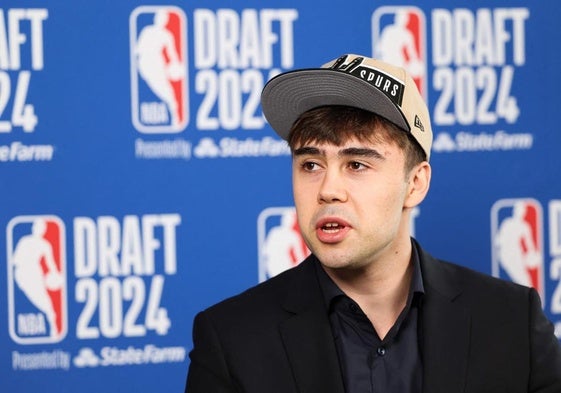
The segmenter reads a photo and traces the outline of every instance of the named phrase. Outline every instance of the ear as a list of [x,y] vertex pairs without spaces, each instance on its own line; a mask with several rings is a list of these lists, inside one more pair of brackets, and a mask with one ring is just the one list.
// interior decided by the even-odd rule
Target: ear
[[404,208],[412,208],[420,204],[424,199],[428,192],[431,178],[431,166],[426,160],[413,168],[409,173],[408,186],[408,190],[406,198],[404,202]]

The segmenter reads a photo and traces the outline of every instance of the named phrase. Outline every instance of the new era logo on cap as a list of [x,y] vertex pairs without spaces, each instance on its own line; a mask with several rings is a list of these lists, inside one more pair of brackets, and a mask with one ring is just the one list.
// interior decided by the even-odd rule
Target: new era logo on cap
[[425,132],[424,127],[418,115],[415,115],[415,119],[414,126],[418,128],[422,131]]

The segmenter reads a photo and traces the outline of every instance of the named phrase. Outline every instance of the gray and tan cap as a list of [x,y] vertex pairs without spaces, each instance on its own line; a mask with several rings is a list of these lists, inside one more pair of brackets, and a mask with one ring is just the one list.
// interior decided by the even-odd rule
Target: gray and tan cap
[[263,112],[270,125],[283,139],[287,139],[292,125],[302,113],[314,108],[327,105],[340,105],[354,107],[369,111],[385,118],[412,135],[423,149],[429,160],[432,141],[432,130],[427,106],[411,76],[402,68],[374,59],[348,53],[318,68],[295,70],[278,75],[269,81],[263,89],[261,100]]

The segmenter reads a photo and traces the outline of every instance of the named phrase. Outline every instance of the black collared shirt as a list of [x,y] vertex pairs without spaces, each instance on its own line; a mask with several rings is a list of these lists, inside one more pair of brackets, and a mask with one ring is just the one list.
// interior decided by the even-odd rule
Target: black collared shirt
[[356,302],[346,295],[331,279],[325,272],[319,263],[316,264],[320,284],[328,310],[331,326],[339,357],[346,393],[420,393],[422,389],[422,365],[418,334],[421,299],[424,292],[418,252],[413,244],[411,263],[414,268],[407,303],[397,320],[382,341],[367,317]]

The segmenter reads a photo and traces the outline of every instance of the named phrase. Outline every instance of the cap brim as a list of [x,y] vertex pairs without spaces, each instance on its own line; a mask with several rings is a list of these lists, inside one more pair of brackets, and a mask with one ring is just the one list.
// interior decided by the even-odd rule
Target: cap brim
[[320,68],[291,71],[277,76],[269,81],[263,89],[261,100],[263,113],[271,126],[283,139],[287,139],[292,125],[302,113],[317,107],[328,105],[340,105],[354,107],[372,112],[385,118],[404,130],[409,132],[410,128],[404,116],[391,100],[375,87],[357,77],[332,69]]

